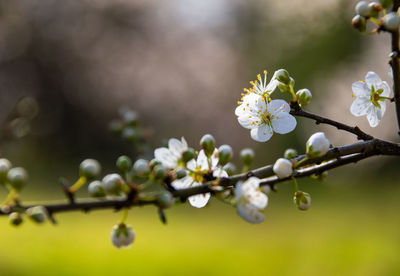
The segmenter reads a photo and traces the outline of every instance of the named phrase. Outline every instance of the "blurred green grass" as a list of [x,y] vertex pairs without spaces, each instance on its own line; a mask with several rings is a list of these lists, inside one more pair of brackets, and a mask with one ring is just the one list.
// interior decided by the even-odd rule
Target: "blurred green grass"
[[8,225],[6,218],[0,219],[0,275],[111,275],[132,275],[136,274],[151,275],[337,275],[400,275],[400,222],[398,213],[400,189],[387,190],[375,188],[364,190],[359,187],[351,187],[339,183],[309,186],[306,190],[314,193],[312,208],[306,212],[297,211],[291,201],[291,185],[281,186],[279,192],[270,196],[270,203],[265,212],[266,220],[261,226],[248,224],[238,217],[234,209],[214,200],[208,208],[201,209],[179,206],[167,211],[168,225],[164,226],[159,222],[155,208],[150,206],[131,210],[128,221],[135,229],[138,238],[129,250],[117,250],[111,244],[109,235],[112,225],[119,220],[120,214],[109,211],[99,211],[88,214],[78,213],[57,214],[58,225],[38,225],[28,222],[16,229]]

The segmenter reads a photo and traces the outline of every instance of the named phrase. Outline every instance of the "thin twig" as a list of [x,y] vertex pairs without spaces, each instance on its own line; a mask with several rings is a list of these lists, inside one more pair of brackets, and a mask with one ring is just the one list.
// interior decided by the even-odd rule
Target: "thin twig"
[[[399,59],[400,55],[399,46],[399,33],[398,29],[395,31],[391,31],[391,45],[390,64],[392,68],[393,78],[394,101],[395,101],[397,121],[399,130],[398,133],[400,136],[400,66]],[[397,10],[400,6],[400,0],[393,0],[393,11],[397,13]]]

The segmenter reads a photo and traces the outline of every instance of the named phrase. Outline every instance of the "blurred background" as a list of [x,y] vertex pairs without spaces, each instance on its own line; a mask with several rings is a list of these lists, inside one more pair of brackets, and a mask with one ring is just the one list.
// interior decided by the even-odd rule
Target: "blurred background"
[[[203,133],[212,133],[219,144],[231,144],[237,154],[244,146],[253,148],[257,155],[254,167],[272,163],[290,146],[304,153],[305,142],[314,131],[323,129],[334,146],[356,141],[354,137],[327,126],[317,126],[311,121],[299,119],[296,131],[284,136],[275,134],[268,143],[258,143],[250,139],[250,132],[238,125],[234,110],[243,88],[266,68],[272,75],[275,70],[285,67],[296,81],[296,89],[309,88],[314,95],[309,110],[359,127],[378,137],[398,141],[393,105],[389,105],[387,113],[378,127],[371,130],[365,117],[356,118],[348,112],[352,101],[351,83],[363,79],[370,69],[390,83],[388,60],[390,45],[388,34],[365,36],[352,29],[351,24],[355,2],[342,0],[312,1],[287,0],[283,1],[195,0],[119,0],[115,1],[97,0],[63,1],[47,0],[0,1],[0,95],[1,155],[29,170],[31,182],[21,195],[24,201],[64,198],[57,179],[62,175],[72,182],[78,177],[78,164],[87,157],[101,160],[105,173],[116,171],[113,164],[119,155],[152,157],[152,151],[139,152],[129,143],[109,132],[108,123],[117,117],[121,106],[136,110],[151,148],[159,147],[165,139],[184,136],[195,149]],[[129,219],[137,234],[137,240],[130,250],[118,250],[112,247],[109,236],[112,225],[118,221],[120,215],[107,210],[90,214],[73,213],[57,215],[59,225],[36,226],[29,222],[16,229],[9,226],[6,218],[0,219],[0,275],[107,275],[111,273],[143,273],[147,275],[252,275],[256,274],[289,275],[395,275],[400,273],[400,223],[398,214],[400,190],[397,184],[399,160],[380,157],[330,172],[327,181],[300,180],[300,188],[312,194],[313,206],[307,213],[298,212],[292,202],[293,187],[289,182],[271,195],[265,222],[259,226],[250,225],[240,219],[233,208],[213,200],[205,210],[182,206],[168,210],[169,225],[159,224],[155,208],[149,207],[132,210]]]

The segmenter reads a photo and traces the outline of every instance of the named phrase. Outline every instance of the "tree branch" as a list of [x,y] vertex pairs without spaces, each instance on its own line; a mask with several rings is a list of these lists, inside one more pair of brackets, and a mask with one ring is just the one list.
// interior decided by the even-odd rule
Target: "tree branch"
[[[394,101],[395,101],[397,121],[399,130],[398,133],[400,136],[400,66],[399,59],[400,55],[399,46],[399,33],[398,29],[395,31],[391,31],[391,45],[390,64],[392,68],[393,78]],[[393,12],[397,12],[397,10],[400,6],[400,0],[393,0]]]
[[299,106],[297,102],[291,102],[291,109],[290,113],[294,116],[303,117],[311,119],[316,121],[316,124],[326,124],[331,125],[337,128],[337,129],[346,131],[356,135],[358,140],[365,140],[363,141],[375,139],[374,138],[374,137],[364,132],[358,127],[357,126],[353,127],[347,125],[330,119],[325,117],[320,116],[304,110]]

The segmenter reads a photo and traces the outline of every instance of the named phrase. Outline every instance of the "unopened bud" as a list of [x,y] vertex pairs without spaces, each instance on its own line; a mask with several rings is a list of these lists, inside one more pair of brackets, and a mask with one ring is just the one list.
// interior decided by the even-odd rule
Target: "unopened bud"
[[124,156],[121,156],[117,159],[116,164],[117,168],[123,172],[127,172],[131,169],[132,165],[132,161],[128,156],[122,155]]
[[318,132],[314,134],[308,139],[308,140],[306,144],[306,151],[307,157],[311,158],[320,157],[324,155],[328,152],[330,145],[330,143],[323,132]]
[[164,191],[162,192],[161,192],[157,199],[159,206],[164,209],[168,208],[172,206],[174,202],[174,199],[172,195],[169,191]]
[[132,227],[122,223],[119,224],[114,226],[111,233],[111,240],[114,246],[118,248],[123,248],[130,247],[131,245],[134,241],[135,237],[135,233]]
[[298,100],[299,105],[301,106],[305,106],[310,103],[312,96],[310,90],[306,89],[302,89],[297,91],[296,96]]
[[28,174],[25,169],[20,167],[16,167],[9,170],[7,175],[8,181],[13,188],[19,191],[27,182],[28,180]]
[[196,153],[194,149],[192,148],[188,148],[187,150],[182,153],[182,160],[186,163],[196,157]]
[[381,4],[377,2],[370,2],[368,6],[370,10],[370,17],[378,18],[377,17],[379,16],[379,12],[382,11],[383,8]]
[[124,183],[123,179],[122,178],[119,174],[113,173],[114,174],[109,174],[104,177],[102,181],[104,185],[104,190],[105,188],[106,193],[115,195],[119,195],[120,194],[122,190],[122,186]]
[[137,159],[133,166],[133,171],[136,176],[141,177],[147,177],[150,172],[150,168],[149,163],[147,160],[143,159]]
[[176,172],[176,177],[177,179],[181,179],[187,176],[187,171],[183,169],[179,170]]
[[124,128],[122,132],[122,138],[130,142],[134,142],[138,141],[140,137],[140,133],[138,129],[136,127],[128,126]]
[[227,172],[228,176],[232,176],[235,172],[236,170],[236,166],[232,163],[227,163],[223,168],[223,170]]
[[12,168],[12,164],[11,163],[8,159],[2,158],[0,160],[0,184],[4,184],[2,183],[6,182],[7,178],[8,171]]
[[383,18],[384,26],[387,30],[394,31],[398,30],[398,29],[400,25],[400,17],[394,12],[390,12],[384,17]]
[[356,29],[361,32],[365,32],[366,30],[366,19],[364,17],[357,14],[357,15],[354,16],[352,20],[352,26]]
[[291,80],[290,76],[287,70],[283,69],[279,69],[274,73],[274,77],[280,82],[286,85],[289,85]]
[[207,157],[209,157],[214,153],[215,147],[215,142],[216,144],[214,137],[210,134],[206,134],[201,138],[200,143],[201,148],[203,149]]
[[355,10],[357,14],[362,16],[365,17],[369,17],[370,15],[370,11],[371,9],[366,1],[359,1],[356,5]]
[[159,164],[160,165],[156,165],[153,169],[153,172],[154,178],[161,181],[167,178],[168,174],[168,170],[163,165]]
[[122,111],[122,115],[121,113],[124,122],[125,122],[126,125],[136,126],[138,122],[138,117],[137,113],[131,110],[127,110],[123,112]]
[[106,195],[105,189],[104,187],[104,183],[100,181],[97,180],[90,183],[89,182],[88,188],[88,192],[90,196],[95,197],[105,197]]
[[32,220],[37,223],[43,223],[46,219],[47,210],[42,206],[36,206],[34,207],[28,208],[26,211],[27,216]]
[[294,149],[288,148],[290,149],[287,149],[284,153],[284,158],[288,159],[292,159],[298,156],[298,152]]
[[242,161],[245,166],[249,166],[253,161],[255,156],[255,154],[253,150],[249,148],[245,148],[240,152],[240,156]]
[[94,179],[100,176],[101,170],[101,166],[99,162],[97,160],[93,159],[87,159],[83,161],[82,161],[80,165],[80,175],[90,180],[90,179]]
[[228,162],[230,162],[233,156],[233,151],[231,147],[232,146],[227,145],[223,145],[219,147],[218,151],[219,165],[225,166]]
[[16,212],[13,212],[8,216],[10,224],[14,226],[19,226],[23,221],[22,215],[20,213]]
[[309,209],[311,205],[311,198],[309,194],[305,192],[300,191],[296,191],[294,195],[294,202],[298,208],[300,210],[304,211]]
[[290,176],[293,174],[293,167],[292,162],[287,159],[283,158],[279,158],[275,163],[273,167],[273,171],[280,179],[289,177]]

